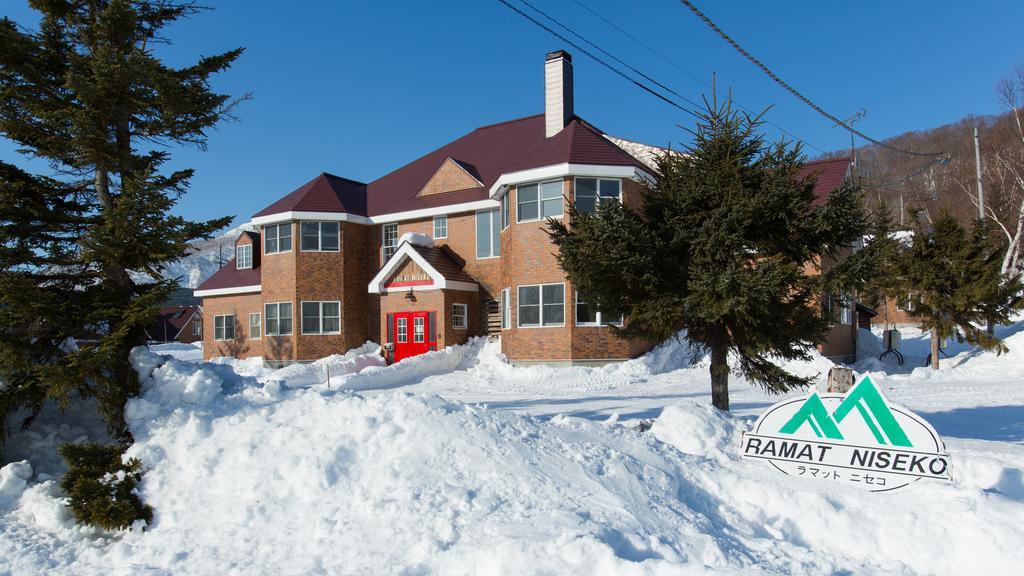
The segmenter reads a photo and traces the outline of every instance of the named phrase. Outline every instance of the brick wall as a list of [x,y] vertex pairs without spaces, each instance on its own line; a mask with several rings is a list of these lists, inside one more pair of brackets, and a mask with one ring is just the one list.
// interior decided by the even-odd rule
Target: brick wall
[[[205,359],[221,356],[244,358],[264,355],[263,339],[251,339],[248,327],[249,313],[261,312],[262,302],[260,293],[207,297],[203,299],[203,350]],[[231,341],[215,341],[215,316],[232,314],[236,317],[235,339]]]
[[425,196],[457,191],[468,190],[478,187],[482,184],[449,157],[439,168],[438,170],[419,192],[416,196]]

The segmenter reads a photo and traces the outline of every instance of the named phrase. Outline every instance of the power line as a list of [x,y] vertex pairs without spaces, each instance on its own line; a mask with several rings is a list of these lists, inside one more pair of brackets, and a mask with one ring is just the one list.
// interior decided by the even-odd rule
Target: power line
[[683,106],[661,93],[626,74],[571,40],[562,35],[505,0],[496,0],[542,29],[553,35],[603,66],[618,75],[640,88],[672,106],[696,117],[700,117],[697,113]]
[[856,129],[823,109],[783,80],[757,58],[748,52],[722,30],[696,7],[690,0],[679,0],[682,4],[688,8],[724,40],[743,56],[760,69],[776,83],[822,116],[847,129],[867,141],[887,149],[900,153],[917,156],[944,156],[946,152],[920,152],[907,150],[896,147],[875,139]]
[[540,9],[536,7],[526,0],[520,0],[521,2],[553,23],[615,61],[624,66],[636,74],[651,82],[693,106],[699,108],[700,104],[678,93],[651,77],[625,62],[560,22]]
[[[714,86],[693,73],[687,70],[660,52],[636,37],[579,0],[572,0],[578,5],[617,31],[662,60],[707,88],[715,92],[722,97],[727,97]],[[789,131],[775,123],[765,119],[764,122],[797,141],[801,142],[823,154],[827,154],[828,152]],[[757,113],[733,99],[737,106],[752,115]]]

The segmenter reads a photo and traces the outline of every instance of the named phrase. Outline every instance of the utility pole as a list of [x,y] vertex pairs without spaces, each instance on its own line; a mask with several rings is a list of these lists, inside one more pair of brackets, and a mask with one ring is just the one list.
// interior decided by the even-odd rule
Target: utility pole
[[978,129],[975,125],[973,132],[975,152],[976,162],[976,175],[978,202],[979,214],[979,219],[983,220],[985,217],[985,213],[983,189],[979,138]]
[[[863,118],[866,114],[866,109],[862,109],[842,122],[850,129],[850,156],[852,169],[855,170],[858,168],[855,152],[854,134],[852,130],[854,122],[855,122]],[[838,123],[833,125],[833,127],[840,126],[840,124]]]

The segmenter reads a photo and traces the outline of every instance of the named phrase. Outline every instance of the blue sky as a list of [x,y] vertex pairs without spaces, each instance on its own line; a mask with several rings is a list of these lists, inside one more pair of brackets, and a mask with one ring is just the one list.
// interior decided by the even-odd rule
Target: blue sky
[[[222,124],[210,136],[208,150],[182,149],[175,152],[174,166],[192,166],[197,172],[190,191],[176,211],[195,220],[235,214],[236,224],[323,171],[363,181],[373,180],[478,126],[542,112],[542,63],[546,52],[563,47],[574,53],[576,113],[611,135],[661,145],[688,140],[678,125],[692,125],[692,118],[631,85],[493,0],[463,0],[448,2],[281,2],[265,0],[210,0],[216,9],[175,25],[167,34],[174,44],[158,49],[169,64],[184,66],[199,56],[242,46],[247,50],[234,68],[215,80],[215,89],[234,94],[251,92],[254,98],[238,108],[239,121]],[[792,84],[835,115],[845,118],[864,107],[868,115],[856,126],[877,139],[951,122],[968,115],[1000,112],[994,86],[1024,60],[1018,25],[1024,18],[1024,2],[757,2],[700,0],[695,3],[731,35]],[[624,1],[579,0],[668,57],[678,66],[707,82],[715,72],[720,89],[731,88],[736,101],[753,110],[773,105],[766,118],[822,150],[847,148],[850,136],[785,93],[729,47],[675,0]],[[709,91],[700,83],[642,48],[570,0],[531,2],[625,61],[694,101]],[[25,0],[5,0],[0,13],[32,28],[36,19]],[[0,158],[26,166],[11,142],[0,139]]]

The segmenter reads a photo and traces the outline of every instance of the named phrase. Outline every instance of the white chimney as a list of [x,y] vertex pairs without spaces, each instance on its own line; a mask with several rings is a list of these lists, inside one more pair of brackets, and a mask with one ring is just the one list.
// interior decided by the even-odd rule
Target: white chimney
[[564,51],[560,50],[546,54],[545,71],[545,131],[546,137],[552,137],[561,131],[573,117],[573,76],[571,55]]

